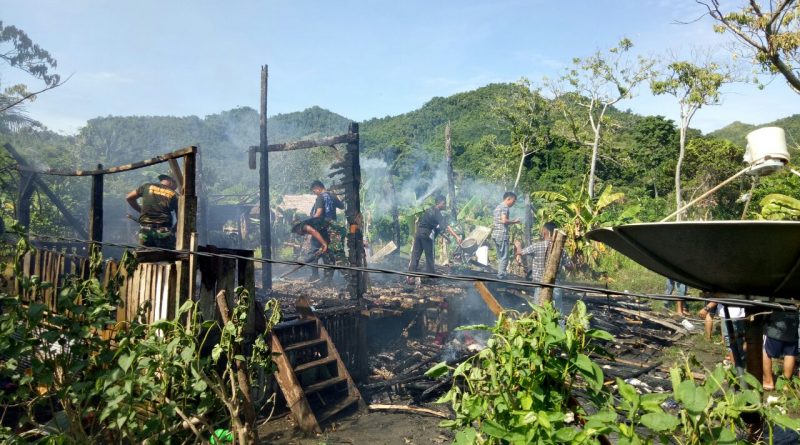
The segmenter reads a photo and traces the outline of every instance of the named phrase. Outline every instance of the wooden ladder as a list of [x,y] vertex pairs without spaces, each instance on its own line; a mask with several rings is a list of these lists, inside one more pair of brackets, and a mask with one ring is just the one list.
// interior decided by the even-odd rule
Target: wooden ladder
[[320,425],[357,403],[361,409],[364,405],[360,393],[355,385],[326,329],[318,318],[312,316],[281,323],[275,326],[271,338],[272,352],[279,354],[274,357],[278,370],[275,376],[292,414],[299,427],[306,432],[321,433]]

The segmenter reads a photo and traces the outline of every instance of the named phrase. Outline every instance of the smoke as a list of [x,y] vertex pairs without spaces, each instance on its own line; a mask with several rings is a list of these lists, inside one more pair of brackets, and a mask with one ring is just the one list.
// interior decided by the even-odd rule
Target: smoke
[[[429,198],[437,194],[448,195],[447,169],[446,161],[435,158],[434,154],[428,153],[421,149],[415,153],[412,166],[401,165],[403,170],[413,172],[402,179],[385,160],[374,158],[361,159],[362,177],[364,181],[364,207],[371,212],[374,219],[388,217],[395,205],[401,214],[420,211],[422,206],[430,204]],[[468,205],[471,209],[468,213],[471,218],[479,218],[483,224],[491,224],[492,211],[502,200],[502,196],[508,190],[503,186],[480,178],[466,177],[455,177],[456,203],[448,202],[448,206],[455,205],[458,212]],[[511,219],[523,218],[524,209],[519,205],[511,208]],[[390,183],[393,179],[394,192]]]

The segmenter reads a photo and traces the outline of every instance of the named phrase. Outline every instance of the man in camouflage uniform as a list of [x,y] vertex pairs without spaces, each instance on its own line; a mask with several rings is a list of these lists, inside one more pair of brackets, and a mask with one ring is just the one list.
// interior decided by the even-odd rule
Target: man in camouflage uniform
[[[178,201],[176,192],[177,184],[173,178],[167,175],[158,175],[159,183],[146,183],[131,192],[126,196],[126,200],[133,209],[141,214],[138,219],[140,225],[139,236],[139,241],[142,246],[174,249],[176,245],[176,238],[172,228],[173,224],[172,213],[177,212]],[[141,205],[137,201],[141,197]]]

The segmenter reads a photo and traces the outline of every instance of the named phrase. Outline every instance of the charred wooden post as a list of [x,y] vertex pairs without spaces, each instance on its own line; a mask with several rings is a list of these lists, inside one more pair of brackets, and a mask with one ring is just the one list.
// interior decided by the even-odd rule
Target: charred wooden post
[[208,196],[205,184],[202,163],[202,152],[198,151],[196,157],[196,186],[198,198],[197,230],[198,236],[197,244],[206,244],[208,237],[208,228],[207,224],[208,208]]
[[[93,244],[102,242],[103,236],[103,198],[104,178],[104,174],[97,174],[92,176],[91,199],[89,213],[89,239]],[[98,171],[103,168],[102,164],[97,165]]]
[[401,243],[401,229],[399,219],[399,211],[397,203],[396,191],[394,181],[394,176],[392,173],[390,168],[388,172],[388,179],[389,197],[391,204],[391,214],[392,222],[393,240],[397,248],[393,254],[395,255],[399,254]]
[[[260,122],[260,142],[259,149],[261,155],[259,169],[259,185],[260,191],[259,198],[260,220],[260,233],[262,258],[269,260],[272,258],[270,208],[269,171],[269,164],[267,130],[267,101],[268,79],[268,65],[263,65],[261,73],[261,99]],[[272,264],[268,261],[262,264],[262,276],[261,283],[263,292],[272,290]]]
[[[178,220],[176,238],[176,250],[186,250],[190,248],[192,233],[196,232],[197,207],[196,184],[196,154],[193,152],[184,156],[184,172],[182,193],[178,199]],[[175,306],[176,312],[186,299],[191,299],[194,295],[189,295],[190,283],[190,277],[194,276],[190,268],[190,262],[188,257],[184,257],[177,261],[177,284]]]
[[451,136],[450,122],[448,122],[445,128],[445,154],[447,170],[448,190],[448,198],[451,216],[451,225],[456,222],[458,213],[456,203],[455,186],[453,164],[452,159]]
[[[545,269],[543,275],[542,282],[546,284],[555,284],[557,276],[564,244],[565,244],[566,234],[559,230],[555,230],[554,237],[552,241],[546,257]],[[545,286],[540,290],[540,304],[552,301],[553,293],[553,287]]]
[[754,376],[759,382],[763,382],[763,347],[764,315],[754,315],[761,311],[759,307],[746,307],[745,312],[748,319],[746,323],[745,337],[746,347],[746,371]]
[[[349,260],[350,265],[354,267],[366,267],[366,262],[362,229],[363,220],[360,209],[360,196],[361,176],[360,165],[358,124],[353,122],[348,128],[349,141],[347,145],[345,156],[345,166],[343,182],[345,188],[346,212],[348,227],[347,239]],[[362,272],[351,271],[349,275],[349,289],[350,297],[360,301],[366,286],[366,274]]]
[[17,207],[17,214],[16,216],[19,223],[26,232],[29,228],[30,222],[30,213],[33,190],[34,173],[20,172],[20,180],[18,192]]
[[[12,145],[7,143],[3,146],[6,150],[17,163],[21,178],[29,178],[26,180],[21,180],[20,198],[24,198],[23,201],[27,200],[27,206],[22,207],[18,206],[18,212],[24,212],[17,215],[18,219],[24,227],[28,227],[30,220],[30,199],[34,189],[28,185],[35,186],[46,195],[62,214],[67,222],[73,229],[77,235],[85,239],[88,238],[88,234],[83,223],[73,216],[69,210],[64,204],[41,179],[37,173],[37,170],[30,167],[22,156],[14,149]],[[27,193],[27,197],[22,195],[23,187]]]

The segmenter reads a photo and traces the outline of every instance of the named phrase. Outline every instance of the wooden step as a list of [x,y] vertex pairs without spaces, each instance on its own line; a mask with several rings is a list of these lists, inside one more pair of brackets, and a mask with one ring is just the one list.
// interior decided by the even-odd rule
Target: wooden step
[[284,347],[284,352],[288,353],[294,351],[301,349],[312,347],[322,344],[326,343],[326,339],[314,339],[305,341],[292,344]]
[[337,358],[331,357],[323,357],[323,358],[296,366],[294,369],[295,373],[300,373],[307,370],[317,367],[327,365],[331,363],[335,363]]
[[273,331],[279,331],[288,329],[292,328],[316,326],[316,320],[312,319],[300,319],[296,319],[279,323],[273,327]]
[[349,395],[341,401],[327,407],[323,410],[316,416],[319,423],[324,422],[352,405],[360,400],[360,397],[357,395]]
[[324,381],[313,384],[303,388],[304,393],[307,395],[314,393],[347,381],[347,378],[343,376],[336,376]]

